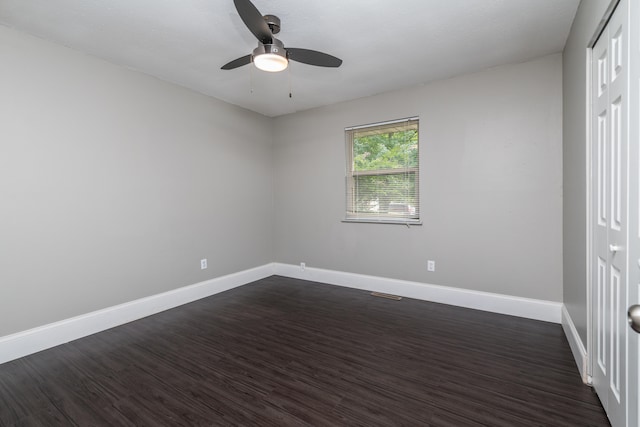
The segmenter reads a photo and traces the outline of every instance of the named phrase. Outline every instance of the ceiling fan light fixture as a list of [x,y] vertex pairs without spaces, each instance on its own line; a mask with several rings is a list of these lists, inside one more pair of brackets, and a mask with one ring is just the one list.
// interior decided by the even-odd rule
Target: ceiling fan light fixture
[[279,72],[285,70],[288,65],[288,60],[286,51],[281,41],[274,38],[271,44],[260,44],[253,52],[253,62],[258,69],[269,72]]
[[288,65],[288,61],[286,57],[277,54],[271,53],[265,53],[254,57],[253,61],[256,67],[261,70],[269,72],[278,72],[282,71],[286,69]]

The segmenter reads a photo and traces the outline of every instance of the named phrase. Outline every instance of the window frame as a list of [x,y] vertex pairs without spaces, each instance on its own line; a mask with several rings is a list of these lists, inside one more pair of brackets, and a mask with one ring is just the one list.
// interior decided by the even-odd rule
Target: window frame
[[[345,215],[342,222],[357,223],[396,224],[409,226],[412,225],[422,225],[420,203],[420,143],[419,116],[349,127],[345,128],[346,167],[345,170]],[[362,129],[374,128],[396,124],[409,123],[414,121],[417,131],[417,163],[416,167],[395,168],[371,170],[356,171],[354,167],[354,131]],[[356,212],[354,204],[353,180],[357,177],[362,176],[400,175],[414,173],[414,179],[416,206],[416,217],[403,216],[397,218],[387,214],[380,215],[379,213],[369,215]]]

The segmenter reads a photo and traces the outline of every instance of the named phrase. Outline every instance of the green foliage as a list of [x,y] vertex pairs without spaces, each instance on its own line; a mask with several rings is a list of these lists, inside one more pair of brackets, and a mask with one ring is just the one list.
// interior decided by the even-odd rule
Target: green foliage
[[354,154],[354,167],[355,171],[361,171],[417,167],[418,163],[418,133],[416,129],[394,132],[364,136],[354,138],[353,146]]

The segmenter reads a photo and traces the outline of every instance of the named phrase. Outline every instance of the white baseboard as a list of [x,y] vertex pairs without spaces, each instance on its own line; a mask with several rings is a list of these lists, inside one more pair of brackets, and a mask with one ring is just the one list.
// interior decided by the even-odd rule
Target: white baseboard
[[435,285],[343,272],[306,267],[303,271],[299,266],[275,263],[275,274],[288,277],[319,282],[353,288],[386,293],[411,298],[475,309],[556,323],[561,323],[561,313],[562,303],[550,301],[525,298],[506,295]]
[[[283,276],[365,290],[382,292],[412,298],[544,321],[565,324],[563,307],[561,303],[421,283],[314,268],[301,269],[293,265],[274,263],[258,267],[107,308],[0,338],[0,364],[136,320],[277,274]],[[570,343],[575,354],[582,354],[586,362],[586,353],[573,324],[567,314],[569,329],[572,333],[566,332]],[[581,373],[585,362],[578,365]]]
[[125,303],[64,320],[6,336],[0,338],[0,364],[65,343],[139,319],[185,304],[234,288],[274,275],[274,263],[223,276],[192,285]]
[[586,349],[581,339],[573,321],[564,305],[562,307],[562,326],[568,341],[582,379],[585,384],[590,384],[590,380],[587,367],[588,358]]

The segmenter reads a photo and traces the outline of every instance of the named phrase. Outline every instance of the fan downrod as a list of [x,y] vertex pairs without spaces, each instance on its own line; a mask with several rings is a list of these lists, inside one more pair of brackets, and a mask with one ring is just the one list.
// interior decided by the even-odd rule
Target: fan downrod
[[274,15],[264,15],[263,17],[270,29],[272,33],[273,34],[277,34],[280,32],[281,24],[280,18]]

